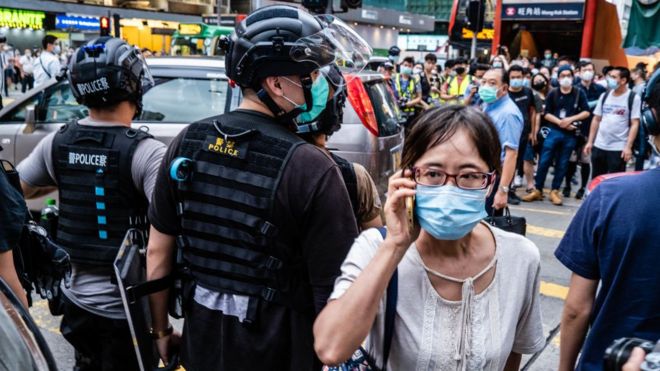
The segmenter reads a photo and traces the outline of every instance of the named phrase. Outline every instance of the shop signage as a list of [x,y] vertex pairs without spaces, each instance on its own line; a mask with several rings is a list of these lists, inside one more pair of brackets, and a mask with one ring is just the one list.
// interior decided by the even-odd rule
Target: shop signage
[[44,12],[18,9],[4,8],[0,8],[0,27],[17,28],[29,28],[37,30],[43,29],[43,23],[46,16]]
[[378,11],[367,9],[362,9],[361,12],[361,16],[363,19],[370,20],[378,20]]
[[584,16],[584,1],[574,1],[570,2],[566,1],[548,2],[529,2],[525,3],[513,2],[508,3],[505,1],[502,6],[502,20],[582,20]]
[[[494,37],[495,31],[494,29],[490,28],[484,28],[482,31],[477,34],[477,39],[480,40],[485,40],[492,41]],[[462,38],[468,40],[472,40],[474,33],[470,30],[466,28],[462,28]]]
[[408,25],[409,26],[413,24],[413,22],[412,18],[404,15],[400,15],[399,18],[399,23],[404,25]]
[[197,35],[202,33],[202,26],[198,24],[180,24],[179,27],[179,33],[182,35]]
[[100,31],[100,22],[99,18],[94,17],[90,17],[67,15],[61,14],[56,16],[56,28],[61,29],[73,29],[87,31]]

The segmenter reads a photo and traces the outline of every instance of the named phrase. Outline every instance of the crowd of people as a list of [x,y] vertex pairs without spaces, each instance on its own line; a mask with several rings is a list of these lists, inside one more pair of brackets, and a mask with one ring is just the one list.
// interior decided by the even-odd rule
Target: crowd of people
[[[506,47],[499,48],[500,54],[493,57],[489,64],[458,58],[445,61],[443,69],[434,53],[427,54],[422,63],[409,56],[399,62],[400,50],[396,46],[389,49],[390,61],[383,63],[378,69],[388,81],[409,127],[424,110],[451,104],[459,104],[476,107],[487,112],[496,125],[502,112],[506,117],[504,121],[521,118],[508,110],[513,106],[498,102],[511,100],[518,108],[523,124],[518,138],[510,138],[503,143],[512,151],[509,162],[516,165],[506,166],[502,177],[508,193],[507,205],[538,201],[545,199],[546,178],[552,167],[554,176],[548,196],[553,205],[562,205],[564,199],[573,196],[577,199],[583,199],[590,180],[604,174],[626,171],[627,164],[636,171],[655,166],[647,139],[648,135],[640,124],[641,98],[649,72],[646,64],[640,63],[632,69],[620,66],[605,66],[597,73],[595,64],[588,60],[575,61],[546,49],[542,58],[510,57]],[[499,70],[498,77],[491,86],[484,78],[489,70]],[[525,192],[522,198],[514,191],[522,186]],[[500,132],[501,139],[512,134]],[[511,125],[499,125],[503,130]]]
[[[326,138],[339,128],[352,64],[340,59],[344,50],[367,51],[370,46],[346,24],[330,17],[316,17],[294,6],[270,5],[247,15],[224,45],[227,75],[244,95],[238,109],[189,124],[166,146],[145,131],[131,128],[132,119],[141,113],[143,91],[154,84],[141,51],[112,36],[91,40],[75,54],[65,75],[78,102],[89,108],[89,117],[66,125],[45,137],[13,173],[14,183],[6,181],[7,166],[0,167],[0,219],[0,276],[25,306],[29,299],[20,285],[23,267],[12,259],[27,213],[23,197],[36,198],[58,189],[60,213],[53,240],[70,255],[71,277],[59,286],[60,295],[48,296],[51,313],[62,316],[61,333],[75,349],[76,370],[150,370],[158,357],[166,364],[179,362],[188,370],[409,370],[519,370],[523,354],[539,353],[547,346],[541,315],[541,252],[527,237],[497,228],[483,220],[518,201],[513,191],[516,175],[525,179],[528,192],[523,201],[541,200],[547,174],[554,167],[551,202],[562,204],[561,185],[589,164],[596,171],[618,171],[633,158],[641,120],[655,154],[660,146],[660,72],[654,73],[640,99],[627,85],[644,81],[643,69],[607,68],[607,90],[599,94],[592,62],[574,64],[547,51],[542,61],[511,60],[505,49],[487,65],[456,58],[440,70],[432,53],[420,64],[410,57],[381,66],[407,119],[400,169],[389,180],[386,202],[382,206],[367,173],[325,149]],[[655,341],[660,336],[657,255],[660,169],[603,183],[586,199],[554,254],[573,274],[561,322],[560,370],[602,371],[604,350],[616,337],[635,336]],[[146,282],[125,291],[111,268],[130,229],[145,239]],[[9,369],[33,369],[27,349],[8,350],[11,342],[1,339],[0,352]],[[644,355],[637,349],[623,370],[639,371]],[[136,327],[135,314],[147,309],[149,330]],[[169,315],[184,319],[182,334],[173,328]],[[147,295],[150,308],[131,307]],[[158,354],[135,353],[135,346]]]

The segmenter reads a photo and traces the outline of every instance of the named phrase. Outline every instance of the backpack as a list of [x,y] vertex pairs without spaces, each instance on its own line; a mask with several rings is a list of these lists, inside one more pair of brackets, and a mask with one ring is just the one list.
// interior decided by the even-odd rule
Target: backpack
[[[634,101],[636,94],[631,90],[630,90],[628,98],[628,107],[629,111],[628,120],[628,124],[631,125],[632,108],[633,108]],[[600,99],[601,107],[601,112],[605,102],[611,91],[609,90],[602,95]]]

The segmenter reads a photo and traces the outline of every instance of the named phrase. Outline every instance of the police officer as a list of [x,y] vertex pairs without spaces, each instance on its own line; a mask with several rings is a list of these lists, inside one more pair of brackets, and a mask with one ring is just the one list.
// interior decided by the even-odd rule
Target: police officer
[[[169,361],[176,343],[181,342],[180,357],[186,370],[318,370],[321,365],[314,353],[312,327],[315,316],[326,303],[341,264],[358,232],[348,195],[338,167],[326,153],[296,136],[298,127],[315,120],[325,107],[330,89],[318,69],[334,62],[337,54],[358,58],[358,51],[370,49],[366,43],[346,25],[331,17],[315,17],[292,6],[274,5],[257,9],[240,23],[225,46],[227,75],[242,89],[243,100],[238,110],[190,124],[171,144],[159,174],[149,217],[152,224],[147,255],[147,278],[151,281],[166,277],[172,270],[175,250],[186,276],[183,287],[184,328],[182,340],[168,322],[168,290],[151,295],[152,333],[163,361]],[[368,54],[359,61],[341,61],[344,66],[366,65]],[[355,42],[361,45],[336,45],[337,41]]]
[[341,128],[343,120],[343,112],[346,99],[346,92],[341,71],[337,68],[330,68],[329,73],[332,77],[328,81],[332,89],[331,97],[328,101],[325,109],[315,122],[299,127],[298,131],[299,135],[309,142],[326,151],[338,165],[348,192],[354,214],[360,230],[383,226],[381,215],[382,205],[376,185],[367,170],[361,165],[357,163],[352,163],[327,149],[327,142],[329,137]]
[[60,210],[56,240],[71,255],[72,275],[69,289],[62,285],[63,296],[60,309],[63,314],[61,333],[76,349],[76,367],[80,370],[137,370],[135,353],[117,285],[111,282],[112,265],[127,229],[134,228],[145,230],[148,224],[146,216],[158,169],[167,148],[145,131],[131,129],[131,121],[140,114],[144,86],[153,82],[147,67],[138,50],[118,38],[100,37],[78,49],[69,66],[68,79],[73,94],[79,103],[89,107],[89,117],[66,125],[56,132],[45,137],[19,166],[22,188],[27,198],[37,197],[55,189],[59,190]]

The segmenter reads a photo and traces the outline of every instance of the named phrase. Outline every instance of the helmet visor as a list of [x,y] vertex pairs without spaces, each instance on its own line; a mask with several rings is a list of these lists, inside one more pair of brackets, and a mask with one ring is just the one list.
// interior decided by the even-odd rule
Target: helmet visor
[[[299,62],[311,62],[317,64],[319,68],[335,63],[347,74],[355,74],[363,70],[367,65],[373,53],[372,49],[366,41],[351,28],[342,21],[332,15],[322,15],[317,18],[325,25],[324,29],[315,34],[298,39],[290,49],[290,55],[293,60]],[[347,82],[343,79],[339,79],[327,76],[335,86],[342,86]]]
[[145,92],[156,84],[145,59],[138,49],[134,47],[119,58],[118,63],[123,69],[130,71],[131,74],[136,77],[140,77],[140,83],[143,89],[142,91]]

